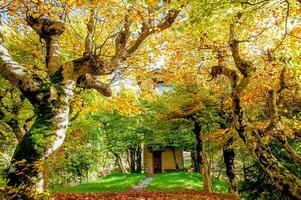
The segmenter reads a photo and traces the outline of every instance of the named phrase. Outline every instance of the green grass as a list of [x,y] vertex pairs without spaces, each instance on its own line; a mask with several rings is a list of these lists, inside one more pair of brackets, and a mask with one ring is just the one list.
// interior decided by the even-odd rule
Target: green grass
[[[173,173],[165,173],[156,175],[153,181],[147,186],[146,190],[164,191],[195,190],[201,190],[203,186],[203,179],[201,175],[197,173],[180,172],[177,172]],[[213,180],[213,186],[215,191],[219,193],[227,193],[228,189],[228,185],[227,181],[215,180]]]
[[[66,192],[70,193],[81,192],[121,192],[126,191],[130,189],[134,186],[138,184],[146,178],[148,177],[148,174],[129,174],[115,173],[107,176],[101,179],[94,181],[72,186],[58,186],[53,188],[51,192]],[[196,190],[200,191],[203,186],[203,179],[201,175],[197,173],[179,172],[172,173],[157,174],[154,179],[146,188],[146,190],[161,191],[177,191],[192,190]],[[227,181],[217,180],[216,179],[212,181],[215,192],[222,193],[227,193],[228,189],[228,185]]]
[[128,190],[142,181],[149,176],[147,175],[149,174],[134,174],[136,173],[130,174],[115,173],[107,176],[101,179],[94,181],[72,186],[60,186],[54,187],[52,191],[55,192],[66,192],[70,193],[79,192],[120,192]]

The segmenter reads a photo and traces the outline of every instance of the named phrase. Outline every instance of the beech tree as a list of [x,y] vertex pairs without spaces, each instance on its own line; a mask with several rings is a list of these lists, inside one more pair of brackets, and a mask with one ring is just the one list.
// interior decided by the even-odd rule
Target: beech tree
[[[234,115],[235,125],[237,132],[255,158],[264,170],[272,179],[279,190],[285,194],[295,199],[300,199],[301,197],[300,190],[301,192],[301,180],[282,165],[273,155],[267,145],[264,144],[262,137],[269,131],[272,129],[276,130],[277,139],[281,141],[282,144],[287,144],[286,149],[294,160],[298,160],[295,153],[286,142],[285,135],[278,132],[276,128],[277,119],[276,108],[276,101],[275,97],[276,93],[280,93],[286,86],[282,75],[282,81],[280,81],[280,86],[275,92],[275,89],[270,90],[268,95],[269,101],[271,104],[272,115],[271,122],[264,128],[253,127],[244,122],[244,113],[241,104],[241,94],[248,84],[252,73],[255,69],[252,62],[246,60],[241,57],[239,47],[240,41],[236,39],[234,30],[235,24],[231,24],[229,34],[229,45],[237,71],[227,68],[225,60],[225,55],[219,53],[219,65],[212,68],[211,74],[214,78],[218,75],[225,75],[231,82],[231,90],[232,107]],[[242,78],[238,78],[240,73]]]
[[[5,38],[1,37],[0,46],[0,74],[11,83],[15,85],[35,108],[36,118],[31,128],[27,131],[15,150],[8,175],[8,185],[13,191],[11,195],[15,198],[29,199],[34,197],[30,192],[35,189],[39,193],[43,193],[43,172],[41,167],[43,160],[59,148],[64,140],[68,125],[68,119],[71,101],[76,87],[87,89],[95,89],[104,96],[110,96],[112,92],[108,83],[102,82],[99,77],[112,74],[129,58],[133,55],[150,35],[164,30],[170,27],[178,16],[179,10],[169,7],[169,3],[145,4],[137,2],[123,4],[121,1],[113,1],[115,7],[111,8],[119,11],[123,19],[113,33],[100,43],[98,43],[97,37],[101,32],[96,24],[101,17],[110,17],[101,12],[104,6],[109,5],[110,1],[100,3],[94,2],[58,2],[24,1],[5,2],[1,3],[1,8],[5,18],[13,18],[25,21],[24,26],[29,26],[46,45],[45,62],[48,72],[46,77],[42,77],[15,61],[5,46]],[[60,54],[60,39],[66,28],[67,16],[73,12],[90,12],[88,20],[84,48],[81,56],[73,60],[61,63],[59,58]],[[102,48],[108,40],[113,40],[112,53],[108,55],[102,54]],[[158,16],[157,20],[149,16]],[[22,191],[16,192],[18,187]],[[139,5],[139,9],[134,8]]]

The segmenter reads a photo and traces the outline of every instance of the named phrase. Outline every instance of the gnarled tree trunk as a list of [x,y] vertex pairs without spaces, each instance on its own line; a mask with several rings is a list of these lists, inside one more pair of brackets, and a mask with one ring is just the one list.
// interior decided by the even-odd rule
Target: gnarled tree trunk
[[242,77],[240,81],[238,72],[234,70],[228,69],[223,61],[225,55],[219,54],[219,65],[212,68],[211,75],[215,77],[220,74],[224,75],[230,79],[232,87],[231,97],[234,116],[235,127],[240,137],[246,145],[254,157],[264,170],[270,177],[274,181],[275,185],[279,191],[288,196],[294,199],[301,199],[301,180],[293,174],[278,161],[273,155],[266,144],[262,140],[261,135],[264,135],[265,130],[248,127],[244,122],[244,114],[242,110],[240,97],[241,93],[247,86],[249,82],[252,71],[255,71],[252,63],[241,58],[238,47],[239,43],[234,37],[234,26],[233,23],[230,27],[230,46],[235,65]]

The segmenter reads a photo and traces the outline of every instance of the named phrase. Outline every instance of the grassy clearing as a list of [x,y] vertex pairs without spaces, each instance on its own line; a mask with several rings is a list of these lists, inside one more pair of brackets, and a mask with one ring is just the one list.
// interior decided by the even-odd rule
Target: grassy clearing
[[55,187],[53,188],[53,192],[66,192],[70,193],[79,192],[122,192],[128,190],[142,181],[149,176],[147,175],[149,174],[134,174],[136,173],[130,174],[115,173],[107,176],[99,180],[94,181],[81,184],[73,186],[65,186]]
[[[203,185],[203,179],[201,175],[197,173],[180,172],[176,172],[174,173],[165,173],[156,175],[153,181],[148,185],[146,189],[148,190],[163,191],[171,191],[196,190],[200,191],[202,189]],[[219,193],[227,193],[228,189],[228,185],[226,181],[217,180],[213,180],[213,186],[215,191]]]

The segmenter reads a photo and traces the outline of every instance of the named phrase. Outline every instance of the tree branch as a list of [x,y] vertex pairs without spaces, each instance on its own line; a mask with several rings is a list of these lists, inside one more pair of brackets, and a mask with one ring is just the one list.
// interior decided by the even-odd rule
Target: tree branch
[[152,28],[149,26],[147,22],[144,22],[142,25],[141,32],[139,36],[127,50],[127,54],[130,55],[131,55],[137,51],[137,50],[141,45],[145,39],[153,33],[158,32],[160,32],[170,27],[174,22],[178,15],[180,11],[181,10],[172,9],[170,10],[169,10],[166,16],[156,27]]
[[0,74],[7,80],[14,85],[20,89],[24,96],[25,96],[30,100],[34,99],[33,98],[33,94],[37,92],[38,91],[39,87],[43,82],[41,78],[35,74],[34,74],[24,67],[22,66],[13,59],[6,48],[3,44],[1,40],[0,41]]
[[249,61],[247,61],[241,58],[239,51],[239,44],[240,42],[236,39],[235,38],[234,28],[234,24],[231,24],[230,27],[230,35],[229,33],[230,38],[229,39],[230,47],[235,64],[236,67],[245,78],[249,77],[250,73],[254,70],[253,68],[253,64]]
[[95,27],[94,28],[96,9],[91,9],[88,23],[87,24],[87,34],[85,40],[85,50],[84,55],[88,55],[91,54],[92,44],[92,35],[94,31]]
[[94,89],[100,93],[100,94],[105,96],[108,97],[112,95],[112,91],[111,90],[110,85],[102,82],[97,79],[99,77],[95,76],[92,76],[86,75],[79,78],[78,81],[77,85],[85,89]]
[[40,38],[44,39],[46,43],[46,65],[51,75],[60,67],[59,56],[59,38],[61,34],[65,31],[65,27],[63,23],[62,22],[54,21],[47,19],[37,19],[31,16],[27,16],[26,20],[29,26],[31,26],[34,31],[40,36]]

